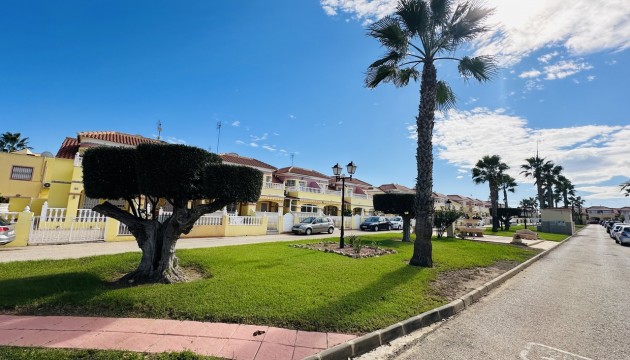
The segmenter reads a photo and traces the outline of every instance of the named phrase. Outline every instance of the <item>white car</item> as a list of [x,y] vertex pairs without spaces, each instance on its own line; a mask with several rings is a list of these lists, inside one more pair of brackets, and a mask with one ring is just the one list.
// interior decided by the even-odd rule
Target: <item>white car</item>
[[611,229],[609,235],[609,236],[617,242],[617,233],[625,226],[630,224],[618,223],[616,223]]
[[624,245],[630,243],[630,226],[626,225],[627,226],[623,226],[621,230],[617,233],[616,242],[622,245]]
[[402,230],[403,228],[403,221],[402,217],[398,216],[390,219],[389,220],[391,223],[392,229]]

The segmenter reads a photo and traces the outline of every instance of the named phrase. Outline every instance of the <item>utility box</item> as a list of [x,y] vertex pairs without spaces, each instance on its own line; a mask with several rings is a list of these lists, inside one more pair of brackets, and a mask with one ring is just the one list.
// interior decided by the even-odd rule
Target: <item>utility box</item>
[[537,227],[539,232],[545,232],[572,235],[575,230],[575,226],[573,222],[571,209],[559,208],[561,209],[541,209],[541,224]]

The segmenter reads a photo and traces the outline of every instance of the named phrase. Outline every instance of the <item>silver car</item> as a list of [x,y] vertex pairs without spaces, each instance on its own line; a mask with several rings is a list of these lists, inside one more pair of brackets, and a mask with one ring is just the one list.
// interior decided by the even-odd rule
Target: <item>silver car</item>
[[0,219],[0,245],[3,245],[11,242],[15,240],[16,237],[15,232],[15,226],[9,222],[1,218]]
[[622,245],[624,245],[630,243],[630,226],[623,226],[621,230],[617,233],[616,242]]
[[390,219],[389,220],[393,229],[402,230],[403,228],[403,221],[402,217],[398,216],[397,216]]
[[304,234],[309,235],[313,233],[328,232],[326,233],[332,234],[334,230],[334,224],[332,219],[328,217],[307,217],[297,224],[292,227],[292,232],[296,234]]
[[617,233],[626,225],[630,225],[630,224],[620,223],[616,223],[611,229],[609,235],[609,236],[617,242]]

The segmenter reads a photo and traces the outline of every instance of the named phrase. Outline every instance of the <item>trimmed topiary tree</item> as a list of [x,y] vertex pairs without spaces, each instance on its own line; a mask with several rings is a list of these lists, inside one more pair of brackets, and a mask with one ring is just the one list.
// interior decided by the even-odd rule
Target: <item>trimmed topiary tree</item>
[[381,212],[399,215],[403,218],[403,235],[402,242],[410,242],[411,220],[415,215],[415,194],[377,194],[373,196],[373,201],[374,209]]
[[522,214],[522,209],[520,208],[498,208],[497,211],[497,215],[498,217],[505,229],[505,231],[509,231],[510,225],[510,220],[514,217],[520,217]]
[[[204,214],[214,212],[233,202],[256,202],[260,196],[262,184],[262,172],[248,167],[224,165],[220,157],[199,148],[183,145],[161,144],[141,144],[137,148],[99,147],[87,150],[83,158],[83,179],[86,195],[93,198],[114,199],[125,199],[130,211],[122,210],[108,202],[95,206],[92,210],[124,223],[135,238],[142,252],[142,258],[136,270],[124,276],[122,280],[132,283],[169,283],[185,281],[185,276],[178,264],[175,248],[180,235],[189,233],[198,219]],[[158,204],[165,201],[173,206],[173,214],[162,221],[158,220]]]
[[437,237],[441,238],[448,227],[450,226],[461,217],[465,216],[465,213],[454,209],[448,210],[436,210],[434,213],[434,225],[437,230]]

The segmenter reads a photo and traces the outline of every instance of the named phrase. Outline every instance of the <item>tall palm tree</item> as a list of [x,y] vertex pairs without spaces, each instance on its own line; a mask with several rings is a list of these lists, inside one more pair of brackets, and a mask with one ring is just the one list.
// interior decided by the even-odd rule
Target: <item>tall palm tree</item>
[[28,137],[25,138],[21,138],[21,133],[16,133],[4,132],[0,137],[0,152],[12,152],[21,150],[26,149],[32,149],[32,147],[28,146]]
[[488,183],[490,191],[490,195],[492,216],[492,231],[497,233],[499,225],[499,219],[497,215],[499,192],[499,187],[503,176],[503,172],[509,168],[505,163],[501,162],[500,156],[496,155],[487,155],[478,161],[476,165],[472,170],[472,179],[475,184]]
[[543,167],[543,175],[546,197],[546,203],[548,208],[554,207],[554,187],[557,182],[560,175],[563,169],[561,165],[556,165],[550,161]]
[[545,208],[544,193],[543,184],[544,186],[544,180],[543,175],[544,167],[550,162],[543,159],[545,158],[540,158],[537,153],[537,156],[525,159],[527,163],[521,166],[522,171],[521,172],[525,177],[534,178],[537,191],[538,202],[541,208]]
[[[571,200],[572,213],[574,213],[575,222],[578,224],[582,225],[582,206],[585,202],[586,201],[581,198],[581,196],[571,196],[570,200]],[[577,208],[577,212],[576,213],[575,208]]]
[[455,95],[449,86],[443,81],[438,81],[435,62],[439,60],[453,60],[458,62],[459,73],[466,79],[473,78],[481,82],[489,81],[497,72],[497,67],[492,57],[485,56],[469,57],[455,57],[455,51],[462,45],[488,30],[484,23],[491,10],[479,6],[472,0],[465,1],[457,4],[452,0],[399,0],[396,11],[369,26],[368,34],[379,41],[388,52],[368,67],[365,83],[368,88],[374,88],[383,83],[391,82],[397,87],[407,86],[411,80],[415,81],[420,80],[420,96],[419,113],[416,119],[417,137],[416,164],[417,168],[415,208],[416,216],[414,252],[409,265],[432,267],[433,202],[432,197],[433,175],[432,135],[434,124],[435,111],[453,106],[455,102]]
[[556,201],[556,208],[557,206],[557,202],[561,199],[563,202],[564,208],[568,208],[570,204],[569,196],[575,196],[575,187],[570,180],[563,175],[559,175],[556,182],[554,192],[555,197]]
[[509,207],[508,204],[507,192],[511,192],[514,193],[515,191],[515,187],[518,186],[515,179],[509,175],[507,174],[503,174],[500,179],[499,186],[500,189],[503,193],[503,197],[504,205],[506,209]]

